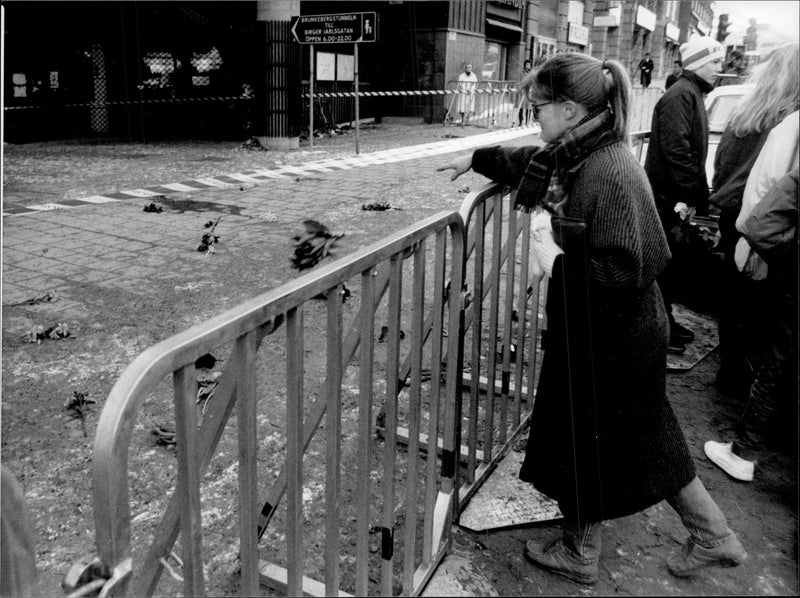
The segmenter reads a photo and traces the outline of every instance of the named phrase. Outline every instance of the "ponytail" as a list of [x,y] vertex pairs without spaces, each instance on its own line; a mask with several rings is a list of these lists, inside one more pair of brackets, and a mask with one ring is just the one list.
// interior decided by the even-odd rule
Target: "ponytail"
[[630,107],[630,81],[626,71],[618,61],[611,60],[603,61],[580,53],[558,54],[546,62],[526,81],[535,95],[555,101],[572,101],[585,106],[588,111],[595,112],[608,108],[612,114],[612,130],[618,140],[627,142]]
[[628,126],[630,110],[630,82],[626,71],[618,61],[612,60],[602,61],[602,69],[604,81],[604,87],[608,99],[608,103],[613,115],[613,130],[618,139],[627,143],[629,131]]

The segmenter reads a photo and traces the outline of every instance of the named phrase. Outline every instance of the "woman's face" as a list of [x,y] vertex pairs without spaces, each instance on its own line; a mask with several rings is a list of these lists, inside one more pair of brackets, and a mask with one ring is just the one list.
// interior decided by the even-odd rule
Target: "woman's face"
[[549,143],[554,141],[561,137],[564,133],[572,127],[574,123],[568,120],[563,102],[550,101],[539,97],[532,97],[531,101],[534,107],[534,117],[540,124],[541,130],[540,137],[544,142]]

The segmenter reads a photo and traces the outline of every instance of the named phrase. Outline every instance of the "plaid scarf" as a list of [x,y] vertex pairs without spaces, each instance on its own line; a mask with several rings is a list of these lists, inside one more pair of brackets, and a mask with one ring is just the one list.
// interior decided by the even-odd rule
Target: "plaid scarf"
[[563,136],[559,139],[547,145],[531,157],[518,188],[514,207],[519,210],[528,212],[540,205],[552,213],[561,214],[573,179],[586,158],[595,151],[617,141],[611,127],[611,111],[605,108],[588,114]]

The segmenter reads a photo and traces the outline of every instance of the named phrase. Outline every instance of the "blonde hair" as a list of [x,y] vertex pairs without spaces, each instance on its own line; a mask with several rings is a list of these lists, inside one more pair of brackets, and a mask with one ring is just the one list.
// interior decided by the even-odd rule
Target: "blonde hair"
[[613,130],[618,140],[627,141],[630,104],[630,81],[624,68],[619,62],[611,60],[601,61],[590,56],[578,53],[567,53],[554,56],[528,75],[522,82],[522,86],[528,88],[530,94],[553,101],[571,101],[584,106],[591,112],[605,107],[609,107],[613,115]]
[[800,108],[800,43],[787,43],[774,50],[765,62],[756,67],[748,81],[754,85],[741,99],[733,109],[727,125],[739,138],[754,132],[759,133],[770,130],[786,116]]

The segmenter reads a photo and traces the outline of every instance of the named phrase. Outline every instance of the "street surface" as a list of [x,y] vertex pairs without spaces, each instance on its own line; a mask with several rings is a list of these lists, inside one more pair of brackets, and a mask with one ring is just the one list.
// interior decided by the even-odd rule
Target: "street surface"
[[[34,523],[40,596],[58,595],[61,578],[78,558],[94,551],[90,466],[94,428],[107,392],[130,361],[149,346],[298,276],[290,267],[291,236],[302,230],[301,221],[312,217],[343,234],[334,259],[441,210],[457,210],[466,193],[487,182],[472,172],[451,184],[448,173],[434,172],[465,147],[463,137],[488,133],[485,129],[420,125],[388,124],[365,127],[361,158],[355,158],[351,136],[315,140],[315,152],[248,152],[233,144],[108,147],[57,143],[5,148],[3,211],[18,212],[3,217],[2,459],[22,484]],[[689,372],[669,375],[668,392],[703,479],[751,555],[739,568],[714,570],[692,581],[674,579],[666,572],[665,559],[687,537],[677,517],[664,502],[640,514],[607,523],[598,584],[588,589],[532,568],[522,557],[524,542],[553,534],[554,525],[530,526],[477,534],[457,529],[452,554],[425,593],[429,595],[798,595],[796,426],[788,425],[785,446],[759,465],[753,484],[736,483],[703,457],[702,442],[730,433],[741,405],[716,391],[712,381],[719,359],[714,352]],[[453,149],[396,160],[374,159],[377,151],[450,141]],[[206,221],[218,219],[219,242],[213,255],[197,252]],[[65,323],[70,336],[30,343],[22,339],[38,326],[46,328]],[[69,414],[64,405],[74,391],[94,399],[83,422]],[[362,165],[345,168],[305,168],[309,163],[350,157]],[[163,459],[163,451],[139,428],[144,458]],[[210,179],[228,184],[178,191],[164,185]],[[227,174],[282,169],[284,176],[245,180]],[[119,200],[120,191],[163,188],[163,193],[149,192]],[[393,210],[362,211],[362,204],[389,203]],[[532,142],[531,131],[508,140],[511,145]],[[501,143],[497,135],[477,139],[482,145]],[[161,213],[142,211],[152,201],[164,209]],[[113,195],[117,200],[99,203],[85,199]],[[33,301],[56,289],[57,300]]]

